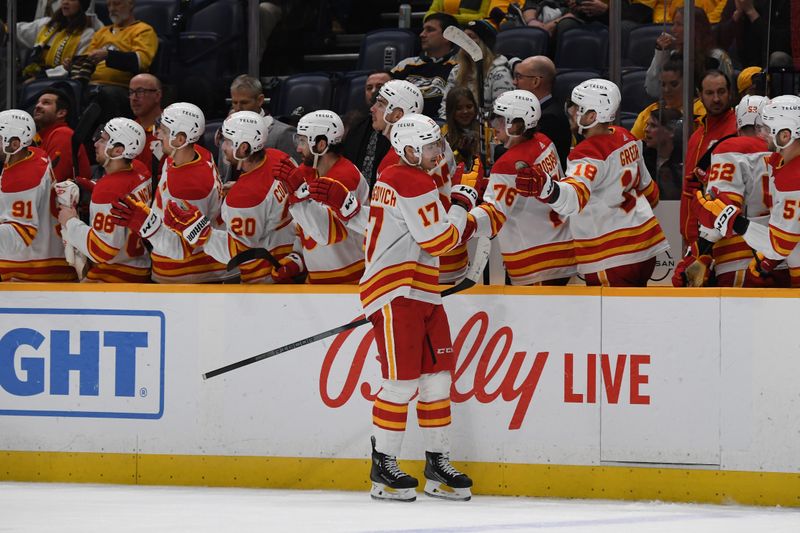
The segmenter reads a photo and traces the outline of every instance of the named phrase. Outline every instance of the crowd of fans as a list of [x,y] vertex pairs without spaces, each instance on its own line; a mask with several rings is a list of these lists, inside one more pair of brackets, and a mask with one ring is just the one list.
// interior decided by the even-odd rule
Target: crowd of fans
[[[257,149],[249,139],[245,157],[238,157],[235,132],[226,136],[225,127],[206,132],[204,110],[180,103],[176,126],[195,121],[188,132],[168,127],[163,82],[148,72],[160,44],[154,28],[134,17],[135,0],[107,0],[110,24],[104,26],[93,13],[90,0],[62,0],[51,15],[19,23],[12,34],[26,53],[20,72],[24,82],[51,77],[55,83],[37,94],[31,118],[35,133],[20,153],[5,151],[10,129],[2,136],[7,170],[23,152],[49,157],[53,181],[75,183],[78,189],[58,193],[77,219],[97,231],[90,209],[109,169],[146,178],[148,186],[123,191],[137,197],[135,207],[118,205],[104,214],[121,224],[146,226],[142,205],[157,201],[159,216],[168,217],[168,199],[196,203],[218,193],[219,201],[203,212],[243,250],[257,247],[240,245],[244,229],[225,219],[223,200],[243,177],[277,156],[283,166],[268,171],[291,193],[289,158],[304,167],[317,167],[322,157],[332,167],[340,158],[354,163],[371,191],[390,147],[391,111],[375,112],[376,106],[393,106],[378,90],[391,80],[403,80],[418,88],[425,104],[417,111],[439,122],[455,163],[463,165],[465,173],[483,177],[513,144],[502,115],[495,113],[484,123],[481,112],[493,110],[502,95],[522,90],[532,95],[539,104],[536,131],[551,140],[564,170],[571,151],[583,138],[577,102],[559,100],[553,93],[561,72],[552,57],[558,43],[574,27],[608,25],[608,3],[601,0],[488,1],[479,2],[433,1],[422,22],[419,56],[404,58],[390,70],[371,71],[365,81],[363,106],[333,120],[335,133],[325,137],[322,153],[315,152],[315,139],[297,129],[304,117],[272,117],[260,80],[243,74],[230,84],[230,118],[249,111],[264,125]],[[737,133],[735,106],[746,95],[766,94],[770,72],[778,68],[792,70],[789,1],[725,0],[696,2],[694,13],[695,42],[688,54],[683,49],[683,3],[679,1],[629,0],[622,2],[623,33],[643,24],[664,23],[664,32],[657,38],[642,89],[653,101],[628,126],[633,137],[642,141],[642,158],[663,199],[681,199],[681,233],[688,244],[698,241],[698,221],[692,210],[695,178],[703,183],[714,143]],[[145,280],[140,270],[135,276],[91,270],[94,266],[111,261],[108,250],[153,254],[153,270],[159,269],[158,281],[224,281],[241,277],[247,281],[297,281],[306,273],[314,283],[342,277],[314,275],[302,257],[310,242],[320,241],[285,214],[275,225],[286,234],[275,242],[265,236],[261,243],[279,264],[229,273],[220,258],[234,259],[233,252],[206,255],[182,244],[165,251],[139,232],[120,233],[118,242],[75,247],[89,259],[76,276],[95,281]],[[550,55],[508,57],[494,52],[498,32],[517,26],[541,27],[550,37]],[[170,165],[199,163],[211,173],[201,191],[178,192],[165,184]],[[53,275],[21,267],[19,257],[0,252],[0,273],[4,280],[64,279],[63,268]],[[479,46],[484,58],[480,67],[442,35],[449,26],[459,27]],[[73,135],[79,113],[94,105],[95,142],[75,142]],[[691,116],[683,108],[683,61],[693,64],[696,93]],[[281,2],[263,2],[261,25],[274,24],[285,7]],[[335,2],[332,30],[339,32],[347,18],[348,2]],[[694,131],[686,154],[681,153],[681,133],[684,120],[692,120]],[[214,273],[209,277],[163,274],[175,271],[177,261],[190,271]],[[63,229],[68,219],[51,211],[39,214],[40,220],[57,215]],[[119,117],[133,119],[110,131],[108,126]],[[68,80],[84,84],[79,100]],[[474,179],[480,191],[486,179]],[[177,203],[172,215],[176,213],[187,206]],[[339,266],[354,272],[353,263]]]

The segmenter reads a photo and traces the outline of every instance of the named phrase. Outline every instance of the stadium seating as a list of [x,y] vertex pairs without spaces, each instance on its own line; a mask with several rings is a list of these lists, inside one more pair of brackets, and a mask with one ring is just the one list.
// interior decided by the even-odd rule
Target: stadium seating
[[332,96],[332,85],[330,77],[323,73],[308,73],[291,76],[282,82],[278,97],[273,109],[273,115],[279,117],[289,115],[296,107],[303,107],[305,112],[330,108]]
[[147,23],[153,27],[157,34],[161,37],[169,35],[171,23],[176,11],[177,3],[173,1],[155,0],[137,0],[134,8],[134,12],[136,19]]
[[338,82],[336,88],[336,93],[334,105],[335,111],[341,115],[354,110],[367,111],[365,100],[365,86],[368,75],[368,71],[356,71],[345,74]]
[[24,109],[31,109],[36,103],[36,99],[39,92],[48,87],[55,86],[63,91],[67,91],[69,96],[72,100],[72,104],[76,110],[80,109],[80,105],[82,96],[83,86],[79,81],[62,79],[39,79],[23,85],[19,101],[19,108]]
[[660,34],[664,31],[664,26],[659,24],[653,24],[651,25],[643,25],[633,29],[630,33],[627,40],[627,46],[623,51],[623,59],[628,66],[648,67],[652,61],[656,40]]
[[572,90],[576,86],[582,82],[600,76],[599,71],[593,70],[558,70],[553,89],[553,95],[560,101],[565,102],[570,99]]
[[656,100],[647,94],[644,87],[646,74],[646,69],[640,69],[622,72],[621,87],[621,111],[637,113]]
[[[406,29],[381,29],[367,33],[361,43],[356,70],[376,70],[390,68],[403,59],[415,55],[417,48],[417,35]],[[390,52],[393,46],[395,52]]]
[[521,59],[533,56],[546,54],[548,50],[549,40],[549,34],[545,31],[539,28],[529,27],[520,27],[504,30],[498,33],[494,50],[495,54],[502,54],[508,58],[517,57]]
[[604,26],[586,25],[585,27],[570,29],[560,36],[556,47],[555,62],[556,66],[561,69],[591,69],[602,70],[608,65],[608,30]]
[[247,30],[244,7],[240,0],[218,0],[191,15],[186,28],[186,32],[182,33],[181,37],[187,34],[196,34],[203,35],[203,39],[208,39],[211,34],[217,34],[215,46],[219,46],[218,53],[212,54],[218,58],[218,70],[206,71],[210,75],[218,75],[232,77],[240,73],[246,66],[246,40]]

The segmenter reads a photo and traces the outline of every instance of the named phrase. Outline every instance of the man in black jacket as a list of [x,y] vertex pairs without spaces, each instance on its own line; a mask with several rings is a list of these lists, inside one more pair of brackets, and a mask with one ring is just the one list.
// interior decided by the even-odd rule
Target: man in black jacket
[[562,168],[566,168],[566,160],[571,148],[571,133],[568,119],[563,108],[563,103],[556,100],[551,93],[556,74],[556,68],[552,61],[546,56],[533,56],[525,59],[516,65],[513,76],[515,88],[529,91],[535,95],[540,102],[542,114],[537,127],[539,131],[551,139],[555,146],[561,161]]

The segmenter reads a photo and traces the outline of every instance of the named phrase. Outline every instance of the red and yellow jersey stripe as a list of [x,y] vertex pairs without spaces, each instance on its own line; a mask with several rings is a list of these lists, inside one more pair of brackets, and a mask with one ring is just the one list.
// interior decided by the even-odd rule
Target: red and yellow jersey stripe
[[144,268],[134,267],[118,264],[100,263],[96,263],[88,271],[86,277],[87,281],[110,283],[150,283],[150,268]]
[[786,257],[787,257],[791,254],[798,242],[800,242],[800,234],[788,232],[770,224],[769,227],[769,231],[770,241],[774,250],[778,253]]
[[537,246],[517,252],[503,254],[503,260],[510,278],[523,278],[535,273],[551,269],[569,267],[577,264],[574,245],[571,241],[566,242],[546,244]]
[[364,309],[371,303],[382,296],[400,287],[406,286],[417,290],[434,294],[440,293],[438,284],[439,274],[438,268],[411,261],[402,263],[383,269],[361,284],[360,295]]
[[5,281],[59,282],[65,282],[76,281],[77,277],[74,269],[62,258],[49,259],[18,261],[0,260],[0,280]]
[[432,256],[439,256],[452,249],[457,245],[460,237],[459,233],[455,226],[449,225],[441,234],[425,242],[419,243],[420,247]]
[[652,217],[643,224],[636,227],[617,230],[596,238],[588,239],[574,239],[575,254],[579,264],[585,264],[599,262],[617,256],[643,251],[648,249],[664,241],[665,237],[656,218]]
[[362,259],[352,264],[338,269],[325,271],[317,270],[308,272],[308,283],[313,284],[357,284],[364,272],[365,266],[364,260]]

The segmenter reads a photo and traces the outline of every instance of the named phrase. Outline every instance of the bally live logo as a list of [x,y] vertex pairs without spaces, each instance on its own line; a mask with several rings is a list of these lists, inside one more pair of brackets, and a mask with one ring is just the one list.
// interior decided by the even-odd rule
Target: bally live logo
[[[648,393],[650,354],[556,353],[538,350],[536,354],[514,349],[514,332],[509,326],[502,326],[489,336],[489,315],[481,310],[469,318],[454,338],[453,349],[456,358],[451,395],[452,402],[461,403],[473,399],[484,404],[500,401],[512,403],[514,407],[507,429],[514,430],[522,427],[529,409],[535,400],[542,375],[546,369],[554,367],[563,377],[560,401],[566,404],[595,404],[604,400],[607,404],[649,405],[652,399]],[[376,356],[373,331],[364,329],[364,336],[360,339],[354,352],[344,348],[355,329],[339,334],[328,349],[320,370],[319,389],[323,403],[330,408],[338,408],[346,404],[357,390],[363,399],[372,402],[377,395],[378,386],[361,379],[365,364],[378,364],[373,361],[367,362],[369,355]],[[349,368],[338,394],[330,394],[330,383],[335,372],[334,366]],[[349,357],[353,360],[341,362],[336,360]]]

